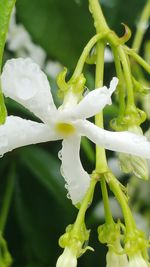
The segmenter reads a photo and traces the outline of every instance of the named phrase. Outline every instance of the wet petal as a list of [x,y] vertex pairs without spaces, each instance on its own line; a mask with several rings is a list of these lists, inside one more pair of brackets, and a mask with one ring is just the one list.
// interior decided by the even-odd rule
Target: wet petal
[[14,116],[8,116],[6,120],[5,124],[0,126],[0,155],[2,155],[9,151],[10,151],[18,147],[21,147],[27,145],[39,143],[43,142],[56,140],[60,139],[54,131],[54,130],[42,123],[39,123],[24,119]]
[[147,138],[143,136],[139,135],[129,132],[126,131],[122,132],[113,132],[102,129],[98,127],[92,123],[88,121],[79,121],[73,124],[76,126],[78,131],[83,135],[88,137],[92,142],[109,150],[127,153],[131,154],[145,158],[150,158],[150,142],[148,142]]
[[118,79],[114,77],[111,82],[110,84],[110,88],[104,87],[96,89],[87,94],[81,101],[80,103],[73,108],[67,109],[63,111],[62,112],[62,116],[63,116],[70,119],[70,120],[79,119],[83,119],[91,117],[98,113],[108,104],[110,105],[112,103],[111,100],[111,96],[112,94],[115,90],[118,83]]
[[52,114],[56,109],[52,97],[49,83],[45,74],[41,71],[39,66],[30,59],[28,58],[26,59],[21,58],[17,59],[8,60],[5,65],[1,78],[2,82],[2,89],[6,97],[9,97],[21,104],[32,112],[43,121],[47,123],[50,122],[50,118]]
[[83,169],[80,159],[79,151],[80,149],[80,141],[81,137],[74,135],[74,136],[67,138],[63,140],[61,154],[62,164],[61,169],[62,167],[62,174],[67,184],[67,188],[71,199],[74,205],[80,202],[81,202],[89,186],[90,182],[90,177],[87,172]]

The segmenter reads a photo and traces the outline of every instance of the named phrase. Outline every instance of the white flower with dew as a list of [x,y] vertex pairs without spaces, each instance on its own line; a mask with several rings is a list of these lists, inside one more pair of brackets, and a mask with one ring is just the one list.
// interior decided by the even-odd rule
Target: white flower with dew
[[141,252],[139,252],[129,257],[129,267],[149,267],[149,263],[143,258]]
[[10,60],[6,62],[1,78],[3,94],[7,97],[9,97],[21,104],[40,118],[43,123],[40,123],[28,120],[15,116],[8,116],[4,125],[0,125],[0,153],[1,155],[18,147],[43,142],[63,139],[61,154],[62,166],[61,168],[64,176],[71,199],[74,205],[81,202],[90,184],[90,176],[83,168],[81,163],[79,154],[81,137],[86,136],[97,145],[101,146],[107,149],[122,152],[129,153],[143,157],[150,158],[150,144],[145,137],[128,132],[111,132],[100,128],[85,119],[93,116],[102,110],[106,104],[111,104],[111,95],[114,91],[118,82],[118,78],[113,78],[110,84],[110,88],[105,87],[96,89],[87,94],[78,104],[78,96],[73,94],[68,98],[70,100],[57,109],[53,101],[49,83],[45,74],[41,71],[39,66],[30,59],[24,59],[20,58]]
[[72,248],[67,247],[63,250],[65,251],[60,256],[57,261],[56,266],[57,267],[76,267],[77,265],[77,260],[76,256],[71,249]]

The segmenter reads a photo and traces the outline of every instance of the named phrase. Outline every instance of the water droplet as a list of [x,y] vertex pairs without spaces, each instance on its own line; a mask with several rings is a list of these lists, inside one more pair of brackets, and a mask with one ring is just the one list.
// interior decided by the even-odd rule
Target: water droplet
[[61,149],[58,153],[58,157],[61,161],[62,159],[62,151]]
[[23,76],[25,77],[21,77],[19,83],[16,83],[16,93],[17,97],[21,99],[22,100],[28,100],[32,98],[37,92],[38,88],[38,84],[34,84],[31,80],[30,78]]
[[63,177],[65,178],[64,173],[62,166],[60,168],[60,172]]
[[70,199],[71,199],[71,197],[69,193],[67,193],[67,198]]
[[65,187],[68,191],[68,184],[66,182]]
[[83,98],[84,97],[91,91],[86,87],[85,86],[82,96],[83,94]]

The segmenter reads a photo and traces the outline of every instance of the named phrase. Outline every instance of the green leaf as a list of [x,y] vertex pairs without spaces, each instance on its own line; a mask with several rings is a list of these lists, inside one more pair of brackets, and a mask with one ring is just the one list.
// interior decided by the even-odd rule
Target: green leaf
[[[9,21],[13,6],[15,5],[15,0],[1,0],[0,3],[0,70],[1,72],[1,68],[3,56],[4,48],[6,40],[7,33],[8,29]],[[3,124],[5,121],[7,115],[7,111],[4,102],[3,93],[2,95],[1,84],[0,86],[0,124]]]
[[76,63],[81,52],[89,38],[93,35],[95,31],[93,26],[92,19],[88,10],[88,1],[84,1],[78,5],[75,1],[65,0],[62,1],[58,0],[31,0],[18,0],[17,5],[18,17],[23,24],[30,33],[34,41],[41,45],[47,52],[49,56],[58,60],[62,63],[68,67],[73,67]]
[[30,147],[28,148],[23,148],[21,151],[21,161],[24,163],[40,182],[40,183],[44,185],[48,191],[52,194],[56,202],[58,202],[65,210],[70,208],[69,202],[66,196],[67,192],[64,187],[64,178],[61,176],[60,171],[60,167],[61,163],[53,156],[49,153],[40,148],[36,147]]
[[0,3],[0,66],[1,68],[3,53],[4,47],[6,40],[6,39],[8,28],[10,17],[13,7],[15,4],[16,0],[1,0]]

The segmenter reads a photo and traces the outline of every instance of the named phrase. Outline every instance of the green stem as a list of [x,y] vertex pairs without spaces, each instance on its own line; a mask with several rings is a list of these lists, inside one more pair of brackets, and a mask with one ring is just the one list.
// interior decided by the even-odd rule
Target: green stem
[[137,24],[137,29],[133,43],[132,48],[136,50],[137,54],[139,52],[143,37],[146,30],[148,26],[148,22],[150,15],[150,0],[148,0],[145,6],[141,15],[141,17],[138,23]]
[[112,192],[113,192],[121,206],[124,217],[126,228],[127,233],[132,233],[133,230],[136,226],[135,222],[130,209],[128,205],[126,197],[123,192],[118,181],[113,175],[111,172],[106,178],[106,180]]
[[87,138],[86,137],[82,137],[81,145],[83,149],[84,150],[87,157],[93,164],[95,160],[95,154],[91,144]]
[[[102,86],[103,85],[104,67],[104,52],[105,44],[102,42],[98,42],[97,47],[97,53],[96,68],[95,83],[95,87],[97,88]],[[107,169],[107,162],[105,150],[104,148],[97,146],[96,147],[96,171],[100,173],[102,173],[106,171]],[[95,123],[98,127],[103,128],[103,112],[101,112],[95,116]]]
[[127,106],[130,107],[135,106],[134,97],[133,86],[132,82],[132,78],[130,66],[128,63],[128,59],[126,54],[123,48],[121,47],[123,46],[119,46],[118,49],[118,54],[119,54],[123,69],[124,73],[124,75],[126,83],[127,91],[128,95],[127,102]]
[[95,187],[96,184],[98,180],[93,178],[93,180],[91,177],[91,181],[90,186],[83,200],[80,208],[75,222],[74,225],[73,231],[76,232],[80,231],[81,227],[81,226],[84,222],[85,216],[85,214],[88,208],[91,203],[92,200]]
[[0,232],[4,233],[3,232],[6,224],[7,219],[10,206],[13,192],[14,186],[14,179],[15,173],[14,166],[12,166],[10,172],[8,176],[6,185],[6,189],[3,201],[3,205],[1,209],[0,218]]
[[102,34],[97,34],[92,38],[91,39],[85,47],[78,61],[77,65],[73,74],[70,80],[77,79],[75,78],[80,77],[78,76],[82,73],[85,62],[90,52],[93,47],[97,42],[97,41],[101,39],[106,35]]
[[140,65],[150,74],[150,65],[141,57],[133,50],[126,47],[125,48],[126,50],[129,55],[132,56],[133,59]]
[[110,207],[108,194],[107,189],[106,182],[104,177],[101,177],[100,181],[102,193],[103,201],[104,205],[105,219],[107,224],[111,224],[113,221],[113,219]]
[[103,32],[107,32],[110,31],[110,30],[107,24],[102,11],[100,4],[98,0],[89,0],[89,7],[93,17],[94,21],[94,25],[96,29],[97,33]]
[[117,76],[119,79],[118,89],[119,93],[119,116],[122,117],[124,116],[125,108],[125,100],[124,83],[124,79],[121,65],[119,56],[118,55],[117,49],[115,48],[113,48],[113,52],[115,63],[116,70],[117,74]]

